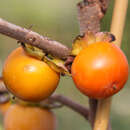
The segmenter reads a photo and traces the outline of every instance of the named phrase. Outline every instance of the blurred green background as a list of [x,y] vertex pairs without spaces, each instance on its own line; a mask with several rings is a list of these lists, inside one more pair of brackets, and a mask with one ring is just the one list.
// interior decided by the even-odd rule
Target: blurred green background
[[[47,36],[71,47],[71,44],[75,36],[79,34],[79,27],[77,19],[77,13],[76,4],[80,0],[55,0],[51,1],[47,0],[0,0],[0,17],[20,26],[27,28],[31,25],[33,25],[32,31],[33,30],[45,36]],[[114,96],[111,111],[111,121],[113,130],[130,130],[130,80],[129,80],[122,91],[118,94]],[[85,119],[78,114],[68,108],[64,107],[63,108],[54,110],[56,114],[58,122],[58,126],[57,130],[91,130],[89,123],[87,123]],[[56,92],[57,93],[63,94],[84,105],[88,106],[88,98],[83,95],[75,88],[71,78],[67,77],[63,77]],[[5,59],[8,55],[14,48],[18,47],[17,41],[6,36],[0,35],[0,74],[1,72],[3,63]],[[128,10],[125,29],[124,33],[123,42],[122,48],[126,55],[130,64],[130,51],[127,50],[130,48],[129,40],[130,42],[130,35],[129,37],[130,31],[130,7]],[[110,31],[109,30],[113,5],[113,3],[111,3],[107,13],[105,17],[102,22],[102,30]],[[2,130],[2,120],[1,123],[0,130]]]

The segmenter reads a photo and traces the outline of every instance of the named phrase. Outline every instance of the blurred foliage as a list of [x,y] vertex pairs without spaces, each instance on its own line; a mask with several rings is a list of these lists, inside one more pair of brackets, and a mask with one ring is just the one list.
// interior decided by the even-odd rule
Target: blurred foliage
[[[55,0],[51,1],[47,0],[19,0],[1,0],[0,7],[0,17],[5,19],[13,23],[21,26],[27,28],[31,25],[33,25],[32,30],[56,40],[70,47],[73,40],[79,33],[79,27],[77,19],[77,13],[76,4],[80,0]],[[129,80],[122,91],[114,97],[113,102],[111,115],[111,119],[113,130],[130,130],[129,121],[130,123],[130,101],[129,103],[130,95],[129,93],[130,89],[130,80]],[[58,124],[58,130],[73,130],[71,129],[78,130],[85,130],[90,129],[89,123],[86,123],[85,119],[76,113],[65,107],[54,110],[57,116]],[[67,77],[63,77],[56,92],[57,93],[63,94],[84,105],[88,106],[88,99],[83,95],[75,88],[71,78]],[[4,60],[7,56],[14,48],[18,47],[17,41],[6,36],[0,35],[0,73],[1,71]],[[126,55],[130,64],[130,51],[127,50],[130,48],[129,40],[130,41],[129,33],[130,35],[130,7],[128,9],[126,24],[124,33],[123,42],[122,48]],[[113,4],[112,2],[105,17],[102,22],[102,30],[109,31],[111,20]],[[0,130],[2,130],[1,125],[1,124]],[[129,5],[130,6],[130,2]]]

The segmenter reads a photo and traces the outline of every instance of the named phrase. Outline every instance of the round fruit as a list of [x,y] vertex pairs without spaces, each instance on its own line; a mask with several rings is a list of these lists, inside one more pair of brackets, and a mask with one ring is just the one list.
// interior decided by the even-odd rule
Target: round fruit
[[0,113],[2,113],[2,115],[6,115],[5,114],[9,108],[11,104],[11,102],[9,101],[5,103],[1,103],[0,106]]
[[10,107],[5,115],[4,120],[4,127],[5,129],[3,130],[56,130],[56,119],[53,113],[47,109],[43,109],[38,107],[24,106],[16,104],[15,104],[11,106]]
[[106,98],[118,92],[123,87],[126,82],[128,78],[128,63],[126,58],[124,54],[119,47],[111,43],[101,42],[97,43],[95,43],[90,45],[81,51],[76,58],[75,58],[71,69],[72,73],[72,77],[74,81],[75,84],[80,91],[91,98],[100,99]]
[[60,77],[60,75],[49,67],[46,63],[28,55],[27,54],[21,47],[19,47],[10,54],[6,60],[3,69],[3,79],[5,84],[10,92],[11,92],[16,96],[21,99],[29,101],[39,101],[46,98],[52,94],[56,88],[58,84]]

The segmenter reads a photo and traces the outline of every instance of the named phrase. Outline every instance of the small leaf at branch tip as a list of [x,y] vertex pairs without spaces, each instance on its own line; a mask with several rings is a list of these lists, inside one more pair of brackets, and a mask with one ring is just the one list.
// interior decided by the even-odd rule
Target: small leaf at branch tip
[[75,56],[78,55],[81,50],[85,48],[91,44],[98,42],[113,42],[115,40],[115,36],[109,32],[100,32],[94,33],[89,31],[87,32],[83,35],[78,35],[74,41],[72,45],[72,48],[71,55]]
[[64,64],[65,64],[65,61],[62,60],[50,55],[51,54],[47,54],[43,52],[44,51],[40,49],[29,44],[25,43],[21,43],[21,44],[23,48],[27,53],[27,54],[36,58],[45,62],[46,63],[54,70],[58,73],[62,73],[60,74],[65,75],[71,76],[71,75],[68,70]]

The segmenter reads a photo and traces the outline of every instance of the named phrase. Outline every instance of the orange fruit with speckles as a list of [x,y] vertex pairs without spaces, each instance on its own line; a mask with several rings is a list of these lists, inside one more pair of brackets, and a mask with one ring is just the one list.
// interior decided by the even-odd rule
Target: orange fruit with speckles
[[19,47],[10,54],[6,60],[4,65],[3,68],[3,79],[6,86],[9,91],[19,98],[28,101],[39,101],[44,99],[51,95],[53,93],[57,86],[60,78],[60,74],[59,74],[50,68],[46,63],[28,55],[22,48],[23,47]]
[[126,57],[119,47],[114,44],[105,42],[99,42],[90,45],[81,51],[76,57],[73,62],[71,70],[72,72],[72,77],[75,84],[80,91],[91,98],[100,99],[106,98],[113,95],[123,88],[128,78],[128,63]]
[[52,113],[53,112],[47,109],[36,107],[27,106],[16,104],[12,105],[11,105],[5,115],[4,120],[4,130],[56,130],[56,120],[55,115]]

